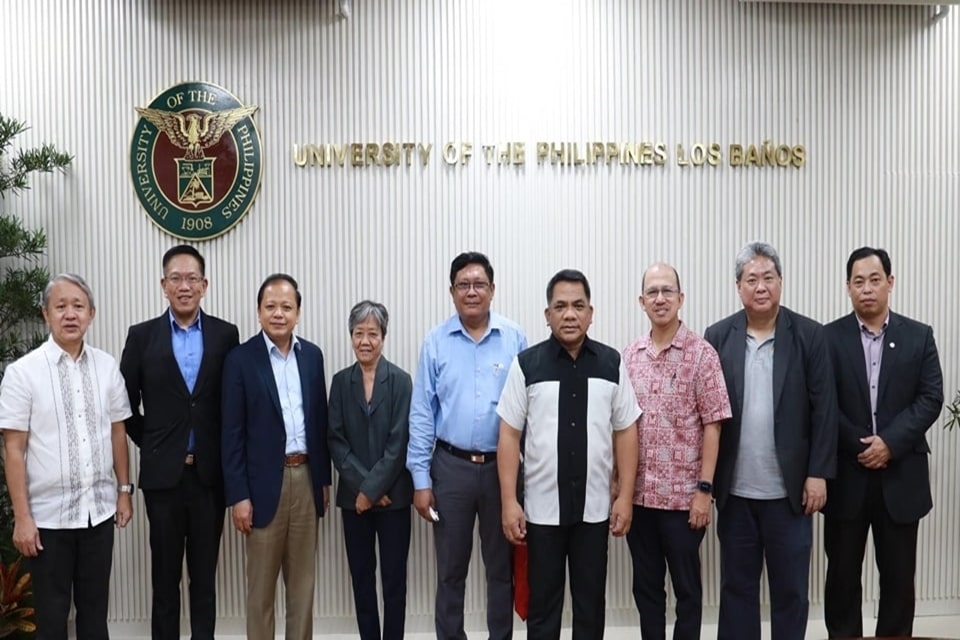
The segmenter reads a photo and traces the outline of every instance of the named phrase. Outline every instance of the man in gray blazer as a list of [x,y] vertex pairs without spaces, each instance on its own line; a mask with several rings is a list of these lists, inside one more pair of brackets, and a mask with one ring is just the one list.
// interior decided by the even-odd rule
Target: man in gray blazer
[[837,476],[829,485],[831,501],[824,513],[824,543],[828,561],[824,603],[825,622],[830,637],[863,636],[861,573],[868,529],[872,529],[880,587],[880,599],[876,629],[876,636],[911,636],[915,606],[914,584],[919,520],[932,509],[926,432],[939,416],[943,402],[942,373],[932,328],[890,311],[889,298],[894,282],[890,257],[885,250],[864,247],[852,252],[847,263],[847,287],[854,311],[826,326],[825,330],[835,372],[839,405],[839,446]]
[[760,574],[766,560],[771,600],[771,635],[779,640],[804,639],[809,607],[808,594],[809,561],[812,542],[812,515],[826,504],[826,479],[835,475],[838,419],[836,393],[822,325],[781,306],[782,270],[779,256],[772,246],[754,241],[743,248],[736,259],[736,284],[744,309],[707,328],[704,338],[718,351],[734,416],[722,425],[714,491],[718,509],[717,529],[721,555],[721,594],[718,640],[758,640],[760,636]]

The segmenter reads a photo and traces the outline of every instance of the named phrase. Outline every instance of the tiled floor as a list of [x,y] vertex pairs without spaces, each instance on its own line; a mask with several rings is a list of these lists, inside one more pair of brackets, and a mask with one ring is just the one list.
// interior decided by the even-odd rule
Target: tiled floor
[[[950,617],[918,617],[915,622],[914,636],[949,637],[960,638],[960,615]],[[639,632],[637,628],[624,626],[612,627],[606,629],[605,640],[638,640]],[[826,633],[821,619],[811,619],[808,625],[806,636],[807,640],[826,638]],[[318,633],[314,635],[317,640],[356,640],[357,636],[353,633],[322,634]],[[714,640],[716,636],[716,625],[704,625],[700,640]],[[428,640],[434,638],[434,633],[407,633],[406,640]],[[874,629],[875,619],[864,619],[864,630],[869,633]],[[568,640],[572,637],[569,629],[564,629],[561,635],[561,640]],[[525,631],[518,631],[514,636],[515,640],[523,640],[527,637]],[[769,627],[765,624],[762,636],[763,640],[770,639]],[[244,636],[218,636],[225,640],[238,640]],[[471,637],[480,638],[485,634],[478,632],[468,633]],[[671,638],[671,632],[668,628],[667,638]]]

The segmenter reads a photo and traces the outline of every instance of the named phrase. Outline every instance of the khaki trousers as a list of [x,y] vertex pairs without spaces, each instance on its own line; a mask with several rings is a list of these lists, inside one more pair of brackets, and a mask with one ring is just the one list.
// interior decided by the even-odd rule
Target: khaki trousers
[[295,640],[308,640],[312,638],[313,612],[318,522],[308,464],[295,467],[285,467],[282,487],[277,511],[272,521],[265,528],[254,528],[246,538],[247,568],[247,606],[246,627],[248,640],[275,640],[275,600],[278,575],[282,572],[286,594],[286,613],[285,638]]

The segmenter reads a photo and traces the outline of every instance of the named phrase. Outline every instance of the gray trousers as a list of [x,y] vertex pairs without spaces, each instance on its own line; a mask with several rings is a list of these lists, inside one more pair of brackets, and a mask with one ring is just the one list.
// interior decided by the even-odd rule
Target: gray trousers
[[513,620],[512,547],[503,535],[501,521],[501,504],[496,461],[476,465],[439,448],[434,453],[431,470],[435,503],[441,519],[433,525],[438,574],[435,613],[436,634],[439,640],[465,640],[464,623],[464,594],[472,548],[474,524],[479,516],[479,534],[487,584],[487,624],[490,640],[508,640],[512,638]]

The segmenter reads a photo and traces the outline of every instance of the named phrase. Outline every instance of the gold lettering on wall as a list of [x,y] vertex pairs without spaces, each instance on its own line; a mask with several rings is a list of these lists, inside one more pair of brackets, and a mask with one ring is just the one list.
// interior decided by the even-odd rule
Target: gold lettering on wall
[[[558,141],[540,140],[531,144],[531,161],[540,166],[585,168],[599,166],[644,167],[664,168],[671,163],[686,170],[719,168],[725,166],[734,168],[801,169],[807,165],[807,150],[804,144],[788,144],[765,140],[758,144],[734,142],[679,142],[671,147],[667,142],[650,140],[632,141]],[[412,167],[418,159],[421,167],[429,166],[434,143],[385,141],[381,142],[314,143],[294,144],[292,157],[294,166],[328,168]],[[469,166],[474,153],[477,148],[485,166],[520,167],[527,165],[527,143],[523,141],[475,144],[471,141],[451,140],[441,144],[439,153],[443,164],[451,168]]]

